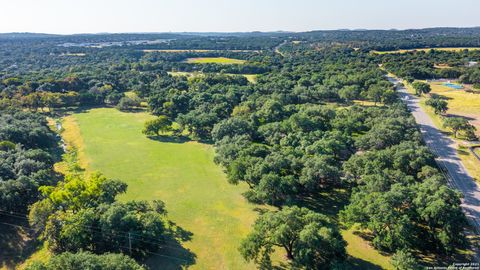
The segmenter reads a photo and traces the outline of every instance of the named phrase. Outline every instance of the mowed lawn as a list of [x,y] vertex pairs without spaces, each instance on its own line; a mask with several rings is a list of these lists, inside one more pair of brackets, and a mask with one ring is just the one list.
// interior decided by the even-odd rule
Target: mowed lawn
[[[77,124],[82,138],[71,138],[85,145],[79,149],[85,153],[80,157],[89,170],[97,170],[112,178],[117,178],[129,184],[127,195],[121,196],[121,201],[162,199],[166,204],[169,218],[182,228],[193,233],[192,240],[184,243],[184,247],[190,249],[196,256],[196,262],[190,269],[254,269],[254,265],[246,263],[238,252],[239,242],[246,236],[257,215],[252,204],[247,203],[241,194],[248,188],[244,186],[235,186],[228,183],[223,172],[213,161],[214,151],[212,146],[194,142],[186,142],[182,143],[157,141],[146,138],[141,132],[144,122],[153,117],[146,113],[122,113],[115,109],[102,108],[72,115],[67,119],[70,124],[64,126],[71,137],[76,133],[71,131]],[[171,265],[170,269],[179,269],[174,259],[156,258],[151,263],[155,269],[167,269],[164,264]],[[174,251],[167,251],[171,256],[178,256]]]
[[199,57],[195,58],[189,58],[185,61],[188,63],[207,64],[207,63],[224,64],[243,64],[247,61],[243,60],[230,58],[222,57]]
[[449,114],[453,114],[467,117],[472,118],[473,122],[471,123],[480,128],[480,94],[472,93],[467,92],[462,89],[455,89],[445,86],[440,82],[435,82],[430,84],[432,89],[431,94],[437,94],[443,96],[447,98],[449,110],[446,112]]

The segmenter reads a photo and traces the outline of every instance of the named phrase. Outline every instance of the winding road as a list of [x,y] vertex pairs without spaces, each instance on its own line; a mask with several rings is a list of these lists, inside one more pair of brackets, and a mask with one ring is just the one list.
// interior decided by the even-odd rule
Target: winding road
[[[447,178],[450,186],[457,189],[463,194],[462,205],[463,209],[471,224],[478,235],[480,232],[480,187],[468,173],[457,154],[455,141],[436,128],[433,122],[430,118],[420,106],[418,97],[407,92],[406,88],[402,86],[396,88],[400,97],[407,105],[420,127],[421,132],[426,144],[437,156],[436,161],[440,167],[448,177]],[[388,80],[396,85],[401,82],[396,78],[389,76]],[[478,258],[478,247],[476,251]]]

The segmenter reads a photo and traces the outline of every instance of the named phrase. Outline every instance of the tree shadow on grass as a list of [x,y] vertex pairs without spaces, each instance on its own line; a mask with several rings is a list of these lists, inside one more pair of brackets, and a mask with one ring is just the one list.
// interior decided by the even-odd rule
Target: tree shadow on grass
[[354,270],[358,269],[367,270],[379,270],[383,269],[382,267],[373,263],[363,260],[359,258],[353,257],[349,257],[347,260],[347,269],[351,269]]
[[28,228],[28,222],[23,219],[12,217],[8,217],[0,216],[0,268],[4,267],[7,269],[15,269],[16,265],[22,262],[32,254],[34,253],[39,244],[30,233],[32,232]]
[[151,270],[178,270],[187,268],[196,263],[196,255],[190,250],[182,246],[183,242],[192,240],[193,233],[183,229],[172,222],[169,222],[170,232],[170,236],[166,239],[165,243],[161,246],[157,252],[151,254],[144,262]]
[[[357,236],[370,243],[373,241],[374,237],[373,235],[364,231],[354,231],[353,234]],[[382,253],[383,252],[379,250],[379,252],[383,255],[387,255],[386,253]]]
[[188,137],[184,136],[165,136],[160,135],[156,136],[146,136],[151,140],[167,143],[180,143],[178,144],[185,143],[190,141],[192,140]]
[[432,93],[430,95],[432,98],[436,98],[448,101],[448,100],[452,100],[453,98],[442,95],[440,94]]
[[448,114],[447,117],[463,118],[469,121],[471,121],[478,120],[472,117],[468,117],[463,115],[452,114]]
[[298,198],[298,199],[292,203],[300,207],[305,207],[309,209],[326,215],[332,218],[337,219],[338,213],[349,203],[350,194],[347,189],[329,189],[324,191],[312,194]]

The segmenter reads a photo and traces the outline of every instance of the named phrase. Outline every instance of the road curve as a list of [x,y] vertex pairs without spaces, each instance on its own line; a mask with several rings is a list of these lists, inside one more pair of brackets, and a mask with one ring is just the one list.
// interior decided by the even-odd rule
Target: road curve
[[[400,97],[407,105],[420,127],[421,132],[426,144],[436,155],[436,160],[438,164],[447,176],[448,181],[450,186],[457,189],[463,194],[462,205],[463,209],[471,224],[476,231],[477,236],[480,232],[480,187],[468,173],[458,156],[454,140],[449,137],[436,128],[433,122],[430,118],[420,106],[418,97],[407,92],[405,87],[401,86],[396,88]],[[399,79],[389,76],[388,80],[395,84],[400,83]]]

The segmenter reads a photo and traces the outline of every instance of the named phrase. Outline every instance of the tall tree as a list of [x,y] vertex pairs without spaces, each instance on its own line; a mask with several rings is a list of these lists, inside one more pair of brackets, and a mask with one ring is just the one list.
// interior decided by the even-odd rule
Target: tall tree
[[286,207],[280,211],[276,212],[268,212],[260,216],[254,224],[252,232],[242,242],[240,249],[242,256],[248,261],[252,260],[260,264],[270,260],[270,256],[273,252],[274,247],[279,247],[284,249],[288,257],[294,265],[300,266],[309,269],[320,269],[327,268],[338,262],[343,261],[347,255],[345,249],[346,243],[342,238],[336,227],[328,217],[316,213],[305,208],[301,208],[296,207]]
[[426,94],[430,92],[431,90],[430,84],[418,81],[414,81],[412,85],[415,90],[416,94],[416,95],[421,96],[422,94]]
[[165,133],[172,130],[172,122],[167,116],[161,115],[155,119],[147,121],[144,125],[144,130],[143,128],[142,133],[148,135],[148,136],[159,135],[162,133]]

